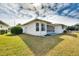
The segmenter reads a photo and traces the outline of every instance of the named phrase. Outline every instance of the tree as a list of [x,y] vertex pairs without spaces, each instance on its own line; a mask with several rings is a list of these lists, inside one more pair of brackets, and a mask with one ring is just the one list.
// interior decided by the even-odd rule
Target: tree
[[75,24],[77,25],[74,25],[77,30],[79,30],[79,24]]
[[20,23],[15,26],[21,27],[21,24]]
[[75,30],[75,27],[73,26],[69,26],[68,25],[67,30],[71,30],[71,31]]

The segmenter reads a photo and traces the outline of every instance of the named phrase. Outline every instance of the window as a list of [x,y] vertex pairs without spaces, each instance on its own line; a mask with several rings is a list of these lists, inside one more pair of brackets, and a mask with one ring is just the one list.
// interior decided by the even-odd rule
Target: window
[[41,24],[41,31],[45,31],[45,25],[43,24]]
[[39,31],[39,23],[36,23],[36,31]]
[[62,25],[62,29],[64,29],[64,25]]
[[0,26],[1,29],[3,27],[1,26]]
[[47,25],[47,32],[55,32],[55,27],[53,26]]
[[55,28],[54,25],[52,31],[55,32]]

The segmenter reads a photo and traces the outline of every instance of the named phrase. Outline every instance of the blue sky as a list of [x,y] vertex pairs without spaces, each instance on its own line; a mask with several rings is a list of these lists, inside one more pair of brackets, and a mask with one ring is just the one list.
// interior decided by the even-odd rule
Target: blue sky
[[73,25],[77,23],[79,23],[79,4],[77,3],[19,3],[21,4],[17,3],[13,4],[14,3],[0,3],[0,20],[1,20],[7,23],[12,26],[13,26],[15,22],[15,24],[21,23],[22,24],[28,22],[30,20],[34,19],[35,18],[39,18],[47,20],[52,22],[53,23],[60,23],[68,25]]

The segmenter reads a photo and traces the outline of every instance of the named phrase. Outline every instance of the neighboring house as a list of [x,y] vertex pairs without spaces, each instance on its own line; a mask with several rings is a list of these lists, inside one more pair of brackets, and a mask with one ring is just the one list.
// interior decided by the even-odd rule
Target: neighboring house
[[9,26],[9,25],[0,20],[0,30],[8,30]]
[[50,22],[43,20],[39,19],[35,19],[22,25],[23,31],[23,33],[34,35],[39,36],[43,36],[49,34],[56,34],[63,33],[64,29],[65,31],[65,26],[62,24],[53,24]]

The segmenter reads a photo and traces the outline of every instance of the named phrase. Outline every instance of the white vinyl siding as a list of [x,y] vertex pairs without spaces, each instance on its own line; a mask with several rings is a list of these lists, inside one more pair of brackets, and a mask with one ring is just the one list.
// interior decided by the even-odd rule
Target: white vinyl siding
[[6,26],[2,24],[0,24],[0,30],[8,30],[8,26]]
[[61,25],[59,26],[60,25],[56,26],[55,27],[55,33],[61,33],[65,30],[63,30]]
[[[54,26],[56,25],[51,26],[46,23],[46,22],[39,21],[36,21],[32,22],[26,25],[22,26],[23,30],[23,33],[34,35],[39,36],[43,36],[47,34],[48,34],[49,31],[51,34],[51,32],[54,33],[58,34],[63,32],[62,25],[60,25]],[[35,25],[38,23],[40,25]],[[52,24],[51,23],[51,25],[52,25]],[[50,27],[47,27],[48,26]]]
[[[22,27],[23,29],[23,33],[34,35],[38,36],[42,36],[47,34],[47,24],[44,22],[36,21],[31,23],[30,23]],[[41,24],[44,24],[45,28],[45,31],[41,31]],[[36,31],[36,23],[39,23],[39,31]],[[27,26],[27,30],[26,28]]]

